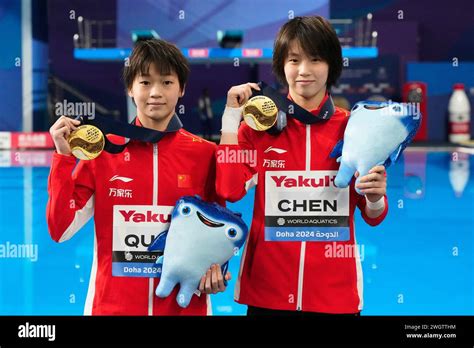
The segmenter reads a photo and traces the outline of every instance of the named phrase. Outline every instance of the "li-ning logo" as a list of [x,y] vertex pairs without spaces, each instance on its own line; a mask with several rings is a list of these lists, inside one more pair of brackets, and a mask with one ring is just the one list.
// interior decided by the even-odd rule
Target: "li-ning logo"
[[288,188],[297,187],[315,187],[313,188],[322,187],[328,187],[332,186],[336,187],[334,183],[335,175],[332,176],[326,175],[324,177],[316,178],[306,178],[299,174],[296,178],[287,178],[287,176],[271,176],[275,183],[277,187],[284,187]]
[[133,179],[131,178],[123,177],[116,175],[115,175],[108,181],[112,182],[117,180],[122,181],[126,183],[133,181]]
[[287,152],[287,150],[282,149],[278,148],[275,148],[271,146],[267,148],[264,152],[265,153],[267,153],[272,151],[278,153],[278,154],[282,154]]

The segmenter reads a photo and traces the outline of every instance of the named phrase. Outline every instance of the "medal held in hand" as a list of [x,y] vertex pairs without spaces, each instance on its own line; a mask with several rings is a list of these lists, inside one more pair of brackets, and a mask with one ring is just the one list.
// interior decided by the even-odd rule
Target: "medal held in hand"
[[269,129],[276,123],[278,114],[278,109],[276,105],[272,99],[263,95],[258,95],[253,97],[247,101],[243,108],[243,116],[244,120],[248,126],[255,130],[260,131],[265,131]]
[[69,135],[68,141],[73,155],[77,158],[81,160],[89,160],[97,158],[101,153],[104,149],[105,141],[104,136],[101,130],[93,125],[86,124],[80,126]]

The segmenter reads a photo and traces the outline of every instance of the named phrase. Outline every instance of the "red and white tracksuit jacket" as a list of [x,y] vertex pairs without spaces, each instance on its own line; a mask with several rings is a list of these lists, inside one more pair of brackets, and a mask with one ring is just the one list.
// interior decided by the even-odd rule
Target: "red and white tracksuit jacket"
[[[194,296],[189,306],[185,309],[179,307],[176,301],[178,286],[166,299],[161,299],[153,294],[160,278],[130,277],[112,277],[113,205],[157,205],[174,206],[180,196],[198,194],[206,201],[218,201],[215,192],[215,144],[204,140],[184,130],[184,128],[166,135],[156,144],[135,141],[131,141],[122,153],[112,154],[104,151],[97,159],[79,162],[76,168],[76,158],[54,153],[48,184],[49,201],[47,207],[47,219],[50,235],[56,242],[62,242],[71,238],[93,215],[95,224],[94,254],[89,287],[84,313],[95,315],[201,315],[211,314],[211,303],[208,295]],[[111,192],[125,188],[129,194],[124,197],[111,196]],[[123,143],[124,139],[116,136],[110,136],[110,140],[115,143]],[[115,175],[127,179],[121,180],[112,180]],[[137,117],[136,125],[140,125]]]
[[[368,217],[365,212],[366,201],[365,197],[355,192],[353,179],[350,186],[349,197],[349,215],[350,237],[348,241],[329,242],[301,241],[265,241],[265,171],[320,171],[337,170],[339,166],[335,158],[328,157],[334,146],[343,136],[349,117],[349,112],[337,107],[334,114],[328,121],[309,125],[304,124],[290,117],[287,126],[277,137],[264,132],[255,131],[242,122],[238,133],[239,145],[218,145],[217,154],[234,150],[256,150],[257,158],[257,165],[253,167],[247,163],[233,163],[229,161],[217,161],[216,188],[218,195],[232,202],[240,200],[250,188],[256,185],[253,219],[251,228],[243,254],[235,292],[235,300],[240,303],[265,308],[283,310],[297,310],[330,313],[356,313],[362,309],[363,301],[362,289],[363,285],[360,255],[341,257],[325,257],[326,245],[357,245],[353,215],[357,205],[361,211],[363,218],[368,224],[375,226],[382,222],[388,211],[387,197],[385,197],[385,209],[379,217],[374,219]],[[311,112],[315,114],[320,110],[315,110]]]

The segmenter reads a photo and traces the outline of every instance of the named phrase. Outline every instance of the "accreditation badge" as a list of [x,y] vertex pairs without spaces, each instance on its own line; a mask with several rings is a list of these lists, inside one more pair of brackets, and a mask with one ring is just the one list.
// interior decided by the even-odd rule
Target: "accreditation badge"
[[341,189],[334,185],[334,180],[338,171],[266,171],[265,176],[265,241],[308,241],[321,242],[346,241],[350,240],[349,219],[349,187]]
[[169,228],[173,206],[126,205],[115,205],[113,208],[113,227],[112,276],[141,277],[160,277],[162,268],[155,264],[157,258],[161,256],[164,252],[149,252],[147,249],[158,235]]

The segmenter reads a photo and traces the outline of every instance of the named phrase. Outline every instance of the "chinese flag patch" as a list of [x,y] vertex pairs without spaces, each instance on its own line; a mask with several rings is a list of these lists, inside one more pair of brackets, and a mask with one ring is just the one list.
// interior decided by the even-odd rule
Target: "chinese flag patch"
[[178,188],[190,188],[192,187],[191,182],[191,176],[187,174],[178,174],[177,178],[178,180]]

